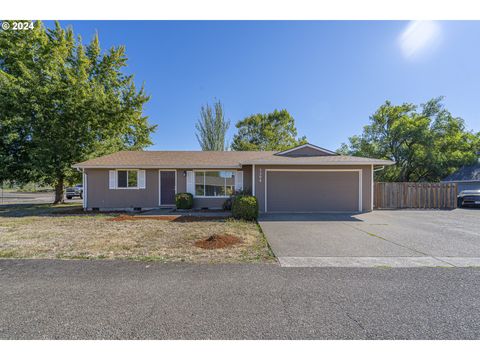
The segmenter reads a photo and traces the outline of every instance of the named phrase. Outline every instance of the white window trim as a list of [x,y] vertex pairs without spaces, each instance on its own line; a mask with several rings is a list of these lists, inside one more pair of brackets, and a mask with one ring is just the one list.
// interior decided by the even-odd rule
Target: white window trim
[[172,170],[175,174],[175,194],[177,194],[177,169],[160,169],[158,174],[159,192],[159,206],[169,206],[176,205],[175,202],[172,204],[162,204],[161,199],[161,172],[172,172]]
[[[122,190],[136,190],[140,189],[138,185],[139,183],[139,173],[140,169],[115,169],[116,175],[116,179],[115,189]],[[137,173],[137,186],[135,187],[119,187],[118,184],[118,172],[120,171],[136,171]],[[127,174],[127,186],[128,184],[128,172]]]
[[[227,172],[227,171],[234,172],[236,177],[236,174],[237,170],[224,170],[206,169],[199,170],[201,169],[195,169],[197,170],[193,170],[194,176],[194,186],[195,184],[194,191],[195,189],[193,196],[195,198],[216,199],[226,199],[231,197],[229,195],[215,196],[211,196],[201,195],[203,196],[196,195],[196,173],[199,172]],[[236,190],[235,184],[234,182],[233,189],[234,187],[234,193]],[[205,188],[205,174],[204,176],[204,180],[203,184]]]
[[362,198],[363,200],[362,181],[363,176],[362,173],[362,169],[265,169],[264,202],[264,210],[266,214],[268,212],[267,201],[267,193],[268,189],[267,184],[268,172],[358,172],[358,185],[359,189],[358,202],[358,212],[362,213],[363,209]]

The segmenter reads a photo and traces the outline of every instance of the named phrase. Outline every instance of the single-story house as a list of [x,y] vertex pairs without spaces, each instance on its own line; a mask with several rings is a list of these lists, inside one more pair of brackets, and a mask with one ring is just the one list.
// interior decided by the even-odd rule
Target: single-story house
[[465,190],[480,190],[480,152],[476,154],[479,155],[477,162],[471,165],[463,166],[458,170],[445,178],[440,182],[447,183],[456,183],[457,185],[458,193]]
[[192,193],[194,198],[194,208],[221,208],[225,200],[235,191],[243,190],[258,197],[260,212],[358,212],[371,211],[373,207],[373,176],[375,166],[393,165],[393,161],[340,155],[326,149],[310,144],[306,144],[284,151],[122,151],[75,164],[74,167],[83,171],[84,208],[88,210],[95,209],[104,210],[111,209],[146,209],[175,206],[175,193],[186,192]]

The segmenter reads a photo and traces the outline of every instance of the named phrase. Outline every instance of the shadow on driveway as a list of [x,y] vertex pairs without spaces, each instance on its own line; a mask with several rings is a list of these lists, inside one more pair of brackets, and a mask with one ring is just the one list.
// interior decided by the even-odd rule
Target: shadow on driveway
[[320,222],[325,221],[329,222],[336,221],[345,222],[349,221],[358,222],[363,222],[363,220],[356,218],[360,213],[271,213],[267,214],[262,214],[259,219],[259,221],[266,222],[283,222],[298,221],[313,222],[317,221]]

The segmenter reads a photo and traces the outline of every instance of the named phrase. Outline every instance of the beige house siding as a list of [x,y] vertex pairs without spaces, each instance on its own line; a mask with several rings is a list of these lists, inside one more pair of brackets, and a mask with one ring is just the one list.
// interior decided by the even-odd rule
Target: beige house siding
[[[361,169],[362,171],[362,211],[372,211],[372,165],[356,165],[348,166],[344,165],[338,166],[293,166],[271,165],[255,165],[255,195],[258,197],[260,213],[265,211],[265,174],[267,169],[282,169],[311,170],[315,169],[330,170]],[[290,185],[297,191],[301,191],[302,184],[294,184],[296,183]],[[294,192],[292,190],[292,196],[294,196]]]
[[[146,169],[146,189],[109,189],[109,170],[116,170],[114,169],[84,169],[87,176],[87,208],[112,209],[129,209],[138,207],[143,208],[155,208],[159,207],[159,169]],[[222,208],[224,202],[226,198],[194,198],[194,208]],[[192,171],[195,169],[178,169],[177,172],[177,193],[186,192],[186,171]],[[252,179],[251,170],[251,166],[246,166],[242,169],[243,173],[244,188],[251,188]],[[209,169],[209,171],[217,171],[216,169]],[[225,169],[217,169],[220,171],[225,171]],[[236,169],[231,169],[231,171],[236,171]]]
[[243,188],[251,193],[252,189],[252,166],[250,165],[244,165],[243,167],[242,165],[243,177]]
[[[109,170],[116,170],[112,169],[85,169],[87,180],[86,202],[89,209],[94,208],[106,209],[145,208],[155,208],[159,207],[159,169],[146,169],[146,189],[109,189]],[[371,178],[372,170],[372,166],[368,165],[338,166],[313,166],[255,165],[255,193],[259,201],[259,208],[262,213],[265,208],[265,169],[362,169],[362,211],[372,211],[372,182]],[[200,208],[204,207],[213,208],[221,208],[226,198],[194,198],[194,208]],[[252,165],[247,165],[242,167],[243,175],[243,188],[252,191]],[[177,169],[177,192],[186,192],[186,177],[184,173],[195,169]],[[292,187],[301,186],[301,184],[291,184]],[[216,169],[208,169],[214,171]]]
[[114,169],[84,169],[87,176],[87,208],[114,209],[133,208],[137,207],[144,208],[153,208],[158,207],[159,196],[158,177],[158,170],[154,169],[146,169],[146,185],[145,189],[109,189],[109,170],[116,170]]

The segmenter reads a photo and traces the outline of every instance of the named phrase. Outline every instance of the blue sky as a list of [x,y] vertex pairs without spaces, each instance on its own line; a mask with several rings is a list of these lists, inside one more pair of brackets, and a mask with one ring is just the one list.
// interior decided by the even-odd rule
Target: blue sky
[[144,109],[150,122],[159,126],[152,137],[154,144],[150,149],[181,150],[200,149],[195,136],[194,124],[198,120],[200,107],[216,98],[223,102],[226,115],[232,123],[227,136],[231,140],[236,130],[234,124],[248,115],[285,108],[294,116],[299,135],[306,135],[309,142],[334,150],[351,135],[359,134],[373,112],[387,99],[395,103],[408,102],[421,103],[433,97],[444,95],[447,108],[455,115],[464,118],[468,129],[480,132],[480,48],[477,43],[480,36],[480,22],[429,22],[421,23],[377,21],[264,21],[61,21],[62,26],[73,24],[75,33],[82,35],[85,43],[98,31],[102,48],[106,48],[116,45],[125,45],[129,59],[126,71],[135,75],[137,85],[143,82],[151,99]]

